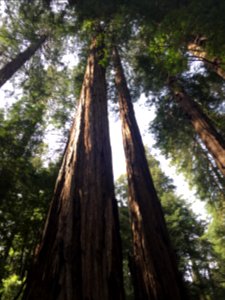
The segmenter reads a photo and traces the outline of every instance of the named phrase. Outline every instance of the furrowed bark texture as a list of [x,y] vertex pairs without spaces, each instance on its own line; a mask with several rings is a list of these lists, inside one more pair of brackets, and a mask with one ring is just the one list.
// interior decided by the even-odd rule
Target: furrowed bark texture
[[192,125],[211,155],[212,155],[221,173],[225,176],[225,143],[220,135],[216,130],[207,116],[206,116],[197,103],[192,100],[180,86],[175,82],[170,83],[170,87],[172,91],[177,102],[183,111],[187,114],[190,119]]
[[197,58],[201,59],[206,65],[207,66],[215,72],[219,76],[224,80],[225,80],[225,70],[222,68],[221,67],[219,60],[217,59],[210,60],[208,56],[206,51],[203,50],[201,46],[196,43],[192,42],[194,43],[189,43],[188,48],[191,54]]
[[28,276],[28,284],[23,299],[36,300],[108,300],[123,299],[122,265],[117,206],[114,194],[111,154],[107,113],[105,70],[99,63],[101,56],[101,50],[96,45],[96,40],[93,41],[81,93],[79,107],[77,116],[71,130],[70,135],[61,169],[56,184],[55,193],[48,216],[41,245],[33,268]]
[[174,255],[171,249],[170,243],[161,206],[157,196],[149,170],[144,148],[138,126],[136,121],[130,94],[127,85],[118,53],[115,47],[113,54],[116,75],[115,80],[119,96],[120,115],[122,123],[122,131],[126,160],[128,179],[128,192],[129,206],[131,213],[131,218],[134,249],[134,256],[132,264],[132,273],[135,274],[135,291],[136,299],[141,300],[176,300],[181,299],[178,285],[179,280]]
[[35,43],[31,44],[26,50],[20,53],[11,61],[4,66],[0,71],[0,87],[4,85],[8,79],[9,80],[25,63],[25,62],[29,60],[39,48],[43,45],[47,38],[48,37],[44,35]]

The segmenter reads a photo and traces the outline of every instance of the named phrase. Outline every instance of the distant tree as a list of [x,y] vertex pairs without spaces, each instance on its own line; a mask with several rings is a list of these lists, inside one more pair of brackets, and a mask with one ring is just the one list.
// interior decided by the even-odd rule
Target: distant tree
[[214,127],[212,123],[209,119],[204,113],[198,104],[192,100],[182,87],[179,84],[175,78],[169,78],[169,86],[171,89],[174,97],[178,104],[184,112],[189,118],[192,125],[194,129],[209,152],[213,157],[221,173],[225,176],[225,142],[222,137],[217,131]]
[[20,53],[11,61],[4,66],[0,71],[0,87],[6,83],[6,81],[12,77],[20,67],[24,65],[24,63],[30,59],[39,48],[43,45],[47,38],[46,34],[39,38],[36,43],[34,43],[31,45],[24,51]]
[[[62,28],[64,12],[56,13],[52,12],[49,5],[46,5],[48,1],[37,0],[32,3],[26,0],[22,0],[19,4],[13,1],[5,4],[5,10],[8,16],[3,18],[0,30],[1,36],[0,57],[1,55],[0,83],[0,87],[6,83],[10,79],[33,57],[35,53],[52,44],[56,47],[61,48],[60,44],[62,35],[64,35]],[[43,55],[46,56],[52,56],[56,51],[55,49],[51,55]],[[40,53],[44,54],[45,50]]]
[[[179,160],[181,165],[185,159],[187,165],[193,166],[189,177],[194,177],[198,172],[195,161],[197,160],[201,170],[205,168],[200,166],[200,159],[204,165],[206,160],[209,169],[213,171],[213,177],[210,173],[207,175],[210,179],[212,185],[218,185],[218,177],[221,185],[220,172],[224,175],[223,162],[223,155],[221,155],[221,162],[218,161],[218,154],[224,151],[224,136],[223,124],[222,120],[224,117],[223,101],[224,93],[223,83],[211,74],[194,73],[189,71],[191,64],[185,63],[185,54],[177,50],[175,46],[170,48],[170,37],[158,31],[152,39],[151,31],[148,36],[148,30],[142,29],[146,35],[145,40],[142,40],[143,33],[136,37],[137,47],[141,47],[142,50],[138,52],[133,48],[130,54],[130,60],[133,64],[136,77],[137,84],[141,85],[144,92],[152,96],[149,102],[157,107],[156,116],[154,123],[151,127],[156,137],[158,146],[168,155],[172,156],[174,162],[179,166]],[[190,152],[194,145],[195,149],[197,142],[199,145],[198,150],[198,157],[193,161],[195,156],[187,154],[188,160],[184,158],[187,152],[185,148],[190,147]],[[181,133],[185,126],[188,136],[192,135],[192,139],[189,139],[189,146],[187,145],[188,137]],[[180,148],[183,140],[186,147]],[[205,141],[211,136],[211,142]],[[173,123],[167,121],[173,118]],[[179,121],[180,127],[175,123]],[[182,169],[185,173],[186,166]],[[204,126],[200,126],[204,120]],[[178,141],[178,130],[180,134]],[[189,127],[193,126],[194,131]],[[199,114],[194,115],[194,111]],[[173,135],[173,139],[168,137]],[[194,168],[197,172],[192,172]],[[179,95],[183,97],[175,97]],[[167,105],[164,101],[168,101]],[[199,156],[200,152],[203,156]]]

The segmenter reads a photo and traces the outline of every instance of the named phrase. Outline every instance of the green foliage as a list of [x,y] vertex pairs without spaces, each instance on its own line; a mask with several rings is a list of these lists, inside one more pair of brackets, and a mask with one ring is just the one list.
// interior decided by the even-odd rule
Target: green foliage
[[175,47],[176,46],[171,43],[171,36],[163,34],[160,32],[152,38],[150,42],[147,50],[147,54],[148,56],[153,58],[156,66],[157,64],[159,69],[160,68],[164,68],[167,72],[167,77],[170,73],[171,77],[172,75],[176,75],[182,72],[186,67],[186,63],[185,58],[182,52],[176,49]]
[[217,258],[217,264],[216,269],[212,274],[213,277],[215,281],[220,283],[220,289],[217,294],[221,294],[225,287],[224,277],[225,275],[225,251],[224,247],[225,225],[225,213],[224,202],[222,203],[213,203],[208,207],[209,211],[212,216],[212,221],[209,227],[207,234],[208,240],[209,238],[212,242],[214,250]]
[[134,294],[131,277],[129,265],[129,258],[132,254],[132,239],[130,227],[130,222],[127,200],[128,190],[126,176],[122,175],[117,179],[115,187],[115,192],[117,199],[119,208],[120,228],[120,232],[122,240],[123,258],[123,264],[124,282],[124,286],[126,295],[126,299],[130,300],[134,299]]
[[115,1],[104,0],[106,1],[100,0],[91,0],[79,1],[69,0],[70,5],[72,6],[74,5],[76,10],[77,16],[82,20],[88,19],[93,20],[97,20],[95,19],[101,20],[110,19],[113,13],[118,10],[120,3],[124,1],[115,0]]
[[223,58],[225,43],[224,33],[225,23],[223,15],[223,11],[225,10],[225,6],[224,1],[215,2],[211,0],[204,1],[200,0],[198,1],[190,1],[181,11],[180,9],[173,11],[166,21],[164,25],[164,29],[170,32],[175,30],[177,35],[179,36],[180,43],[189,40],[198,36],[203,36],[207,38],[206,47],[208,52],[213,55]]
[[1,290],[0,289],[0,294],[2,294],[1,300],[12,300],[13,298],[18,292],[23,283],[23,281],[19,279],[19,276],[15,274],[12,274],[11,276],[6,279],[3,279],[3,286]]
[[121,231],[123,239],[122,238],[123,246],[123,255],[124,257],[128,257],[132,248],[131,245],[131,240],[132,240],[131,236],[131,232],[128,225],[130,221],[129,220],[129,213],[127,209],[127,194],[128,194],[126,177],[123,175],[118,178],[116,182],[115,191],[119,207],[119,213],[121,224]]
[[58,166],[52,164],[48,167],[44,167],[43,155],[46,149],[43,141],[45,129],[47,125],[46,114],[49,98],[54,97],[56,100],[56,93],[55,89],[56,77],[59,74],[49,70],[45,71],[38,60],[32,62],[36,68],[31,69],[28,80],[23,83],[23,96],[8,109],[8,111],[1,110],[0,119],[0,150],[2,154],[0,160],[0,196],[1,200],[0,209],[0,241],[1,245],[0,252],[0,276],[3,286],[1,286],[4,299],[11,299],[11,293],[16,294],[18,289],[25,277],[28,268],[30,264],[32,254],[37,241],[40,237],[41,229],[43,225],[43,219],[46,213],[52,194]]

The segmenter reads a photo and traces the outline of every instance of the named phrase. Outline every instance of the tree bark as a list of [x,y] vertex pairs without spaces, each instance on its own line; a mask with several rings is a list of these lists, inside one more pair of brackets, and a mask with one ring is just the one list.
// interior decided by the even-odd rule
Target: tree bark
[[135,117],[134,111],[119,55],[117,49],[114,48],[113,55],[115,70],[115,80],[119,98],[120,116],[122,123],[122,130],[128,178],[128,199],[131,217],[134,251],[132,273],[135,273],[135,291],[136,299],[141,300],[176,300],[181,299],[179,284],[180,280],[177,269],[175,259],[170,243],[160,202],[157,196],[149,170],[141,137]]
[[20,53],[13,59],[3,67],[0,71],[0,87],[1,87],[26,63],[25,62],[29,60],[34,54],[43,44],[47,38],[46,34],[45,36],[44,34],[41,38],[34,43],[29,46],[26,50]]
[[119,229],[117,205],[114,194],[111,153],[107,113],[105,70],[99,63],[102,57],[102,49],[99,45],[99,40],[93,39],[82,88],[77,116],[72,126],[61,169],[57,181],[54,195],[45,226],[43,237],[34,265],[28,276],[28,283],[23,299],[41,300],[107,300],[124,299],[122,275],[122,265],[121,244],[119,234]]
[[216,74],[224,80],[225,80],[225,71],[221,66],[220,61],[218,58],[210,59],[208,56],[206,51],[197,43],[193,42],[188,44],[188,49],[193,56],[203,61],[205,64],[207,66],[215,72],[216,72]]
[[191,99],[187,94],[182,87],[178,85],[177,81],[173,78],[174,79],[170,80],[169,86],[172,91],[174,95],[175,99],[181,108],[187,115],[190,119],[192,125],[202,141],[214,159],[221,173],[225,176],[225,143],[223,139],[214,127],[210,120],[204,113],[196,102]]

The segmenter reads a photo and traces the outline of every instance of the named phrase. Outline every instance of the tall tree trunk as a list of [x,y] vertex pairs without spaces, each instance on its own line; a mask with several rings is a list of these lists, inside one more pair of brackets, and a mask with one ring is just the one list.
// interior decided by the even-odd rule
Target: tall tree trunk
[[220,60],[217,58],[211,59],[209,58],[207,53],[197,42],[193,42],[188,44],[188,49],[192,55],[198,59],[202,60],[205,64],[208,67],[214,71],[219,76],[224,80],[225,80],[225,71],[221,66]]
[[209,119],[204,113],[196,102],[194,102],[184,90],[177,82],[176,79],[172,78],[169,83],[169,86],[171,89],[177,102],[183,111],[187,114],[190,119],[192,125],[211,155],[212,155],[221,173],[225,176],[225,143],[221,136],[216,130]]
[[136,300],[174,300],[181,299],[179,288],[179,278],[174,255],[170,243],[160,202],[157,196],[149,170],[141,137],[135,117],[130,95],[117,49],[114,47],[113,55],[116,75],[115,80],[119,96],[120,115],[122,123],[122,131],[126,160],[128,179],[128,196],[129,206],[131,213],[131,218],[133,237],[134,253],[132,273],[136,272],[135,277],[136,282],[135,287]]
[[123,299],[122,263],[117,206],[114,194],[112,166],[107,113],[105,70],[99,63],[102,57],[102,47],[98,46],[100,41],[95,39],[92,44],[82,88],[77,116],[72,126],[62,166],[56,184],[55,192],[44,230],[43,239],[39,248],[35,263],[28,277],[28,284],[23,299],[36,300],[108,300]]
[[43,44],[47,38],[46,34],[45,36],[44,34],[41,38],[34,43],[29,46],[26,50],[20,53],[13,59],[3,67],[0,71],[0,87],[4,85],[8,79],[9,80],[25,63],[25,62],[29,60],[34,54]]

